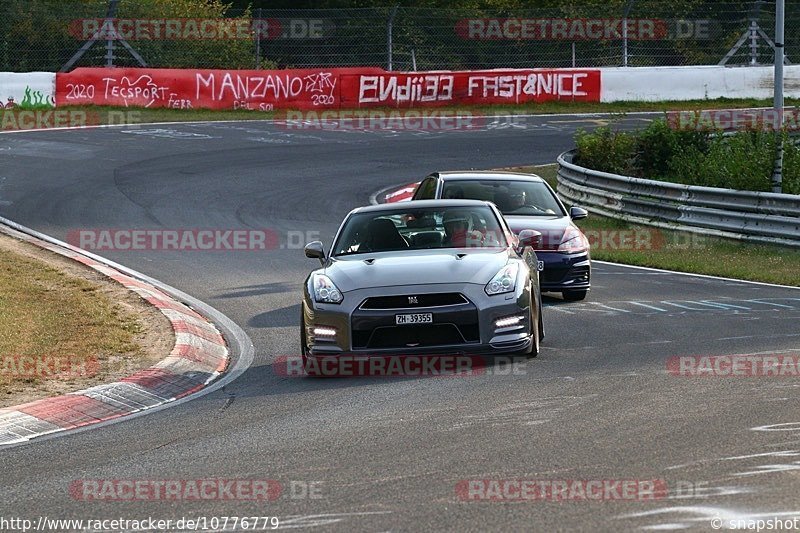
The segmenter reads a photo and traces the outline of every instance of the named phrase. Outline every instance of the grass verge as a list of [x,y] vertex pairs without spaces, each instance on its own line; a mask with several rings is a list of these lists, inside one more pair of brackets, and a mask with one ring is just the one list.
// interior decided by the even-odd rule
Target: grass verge
[[58,394],[116,379],[165,357],[171,347],[172,333],[166,318],[135,295],[97,273],[66,259],[0,233],[0,370],[0,407]]
[[[576,223],[586,233],[601,237],[590,252],[593,259],[654,268],[794,286],[800,286],[800,251],[785,247],[754,244],[678,231],[658,229],[592,214]],[[638,231],[647,232],[648,236],[658,235],[650,241],[656,244],[649,247],[618,247],[619,240],[612,238],[620,232],[634,233]],[[557,164],[536,166],[516,167],[507,170],[535,173],[545,179],[555,189],[557,185]],[[612,237],[604,241],[603,234]]]
[[[448,112],[461,111],[478,115],[598,113],[619,114],[634,112],[767,107],[772,107],[772,100],[744,99],[721,99],[711,100],[648,102],[616,102],[608,103],[586,102],[549,102],[520,105],[464,106],[444,107]],[[123,120],[127,123],[179,122],[242,120],[260,120],[273,118],[281,111],[273,112],[240,109],[236,110],[178,109],[160,108],[134,108],[99,106],[59,106],[59,111],[86,111],[88,125],[118,124]],[[5,117],[5,113],[20,113],[14,110],[0,110],[0,130],[20,129],[16,125],[22,122],[13,116]],[[787,99],[785,105],[789,107],[800,105],[800,99]],[[369,108],[373,111],[382,112],[397,111],[397,108]],[[129,111],[132,115],[123,115]]]

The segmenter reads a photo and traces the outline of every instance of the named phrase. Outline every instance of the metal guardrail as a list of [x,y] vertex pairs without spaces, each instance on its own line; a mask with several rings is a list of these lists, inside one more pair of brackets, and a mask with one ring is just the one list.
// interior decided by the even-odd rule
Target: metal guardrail
[[576,151],[572,150],[558,156],[558,193],[562,198],[598,214],[648,225],[750,241],[771,243],[800,247],[800,196],[796,195],[744,191],[677,184],[611,174],[581,167],[572,163]]

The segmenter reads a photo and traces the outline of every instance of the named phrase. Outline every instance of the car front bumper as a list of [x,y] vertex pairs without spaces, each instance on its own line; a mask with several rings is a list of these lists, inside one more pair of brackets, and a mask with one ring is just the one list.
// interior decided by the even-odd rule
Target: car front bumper
[[536,255],[539,260],[544,262],[544,269],[540,274],[540,284],[542,292],[558,292],[566,290],[589,290],[591,283],[591,264],[588,252],[572,254],[554,251],[537,251]]
[[[529,287],[518,287],[515,292],[501,295],[487,296],[483,286],[475,284],[436,284],[407,287],[390,287],[361,289],[345,293],[342,304],[313,304],[306,295],[303,307],[308,352],[309,356],[352,355],[396,355],[510,353],[526,350],[532,343]],[[384,309],[365,309],[362,305],[367,298],[390,296],[405,296],[459,292],[464,298],[463,303],[441,306],[419,306]],[[431,324],[397,325],[395,316],[399,314],[411,314],[430,313],[434,316]],[[519,316],[520,322],[510,327],[498,328],[495,323],[498,319]],[[322,327],[336,330],[333,336],[315,336],[314,327]]]

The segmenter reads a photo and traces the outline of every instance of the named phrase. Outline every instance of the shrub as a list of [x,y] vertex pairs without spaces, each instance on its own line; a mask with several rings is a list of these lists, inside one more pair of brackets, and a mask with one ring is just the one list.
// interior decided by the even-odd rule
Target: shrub
[[[759,130],[743,131],[730,135],[708,130],[674,130],[663,120],[658,120],[636,133],[619,133],[607,128],[600,128],[591,133],[580,132],[576,135],[577,153],[575,161],[580,165],[597,170],[685,184],[755,191],[770,191],[775,153],[775,136],[773,132]],[[800,147],[784,135],[784,166],[783,189],[785,193],[800,194]]]
[[633,170],[633,160],[635,156],[635,137],[628,133],[614,131],[607,127],[602,127],[589,134],[581,129],[576,135],[576,141],[578,148],[576,163],[589,168],[617,174],[629,175]]
[[788,141],[785,145],[783,172],[783,192],[790,194],[795,194],[800,195],[800,145]]
[[653,178],[660,178],[669,175],[671,170],[670,163],[674,156],[687,150],[702,153],[708,150],[710,131],[684,130],[677,130],[670,127],[666,121],[656,119],[637,135],[636,157],[635,166],[640,173]]
[[707,149],[703,151],[692,145],[685,150],[679,149],[673,156],[669,166],[669,172],[659,178],[686,184],[756,191],[769,191],[774,158],[774,137],[771,133],[759,132],[738,132],[730,136],[717,135],[711,138]]

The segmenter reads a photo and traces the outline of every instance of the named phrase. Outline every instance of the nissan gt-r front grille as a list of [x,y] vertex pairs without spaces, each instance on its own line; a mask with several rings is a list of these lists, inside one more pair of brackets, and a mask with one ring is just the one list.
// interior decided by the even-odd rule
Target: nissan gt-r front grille
[[[455,293],[414,294],[387,296],[376,296],[368,298],[354,311],[351,317],[351,343],[354,350],[407,349],[441,346],[450,346],[480,342],[479,315],[476,306],[463,295]],[[398,315],[419,313],[432,315],[432,322],[427,322],[412,324],[398,324]]]
[[383,296],[367,298],[360,306],[361,309],[407,309],[423,307],[438,307],[468,303],[468,301],[461,293],[436,293],[431,294]]

